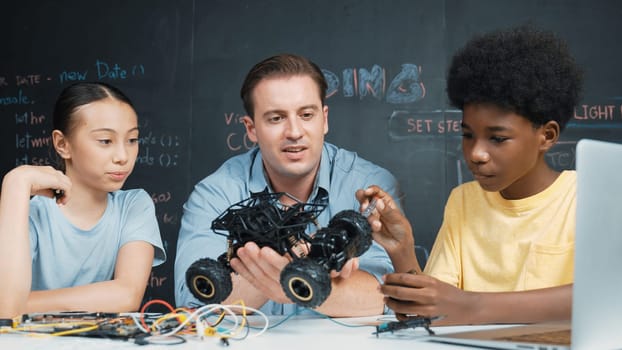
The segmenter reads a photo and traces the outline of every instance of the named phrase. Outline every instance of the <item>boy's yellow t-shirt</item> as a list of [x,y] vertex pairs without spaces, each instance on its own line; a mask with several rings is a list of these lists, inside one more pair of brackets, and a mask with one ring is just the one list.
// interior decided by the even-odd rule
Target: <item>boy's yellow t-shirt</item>
[[533,196],[518,200],[506,200],[497,192],[486,192],[475,181],[464,184],[452,190],[445,208],[444,220],[425,268],[425,273],[467,291],[518,291],[563,285],[573,282],[576,203],[576,171],[563,171],[553,184],[543,191]]

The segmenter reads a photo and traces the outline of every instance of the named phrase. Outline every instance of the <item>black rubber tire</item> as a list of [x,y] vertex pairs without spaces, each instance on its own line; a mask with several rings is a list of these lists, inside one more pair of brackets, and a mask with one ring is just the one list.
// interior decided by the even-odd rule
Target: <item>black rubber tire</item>
[[310,308],[314,308],[322,304],[328,297],[331,291],[331,279],[329,273],[320,265],[312,260],[306,259],[293,260],[281,271],[280,282],[283,289],[288,298],[298,305]]
[[344,210],[337,213],[329,222],[328,227],[347,230],[346,231],[350,240],[354,240],[355,247],[354,252],[354,256],[348,256],[347,259],[360,256],[368,250],[372,243],[371,227],[365,217],[358,212],[351,210]]
[[229,296],[232,290],[232,283],[230,274],[230,270],[225,267],[222,263],[210,258],[204,258],[196,261],[190,266],[186,272],[186,284],[193,295],[202,302],[206,304],[219,304]]

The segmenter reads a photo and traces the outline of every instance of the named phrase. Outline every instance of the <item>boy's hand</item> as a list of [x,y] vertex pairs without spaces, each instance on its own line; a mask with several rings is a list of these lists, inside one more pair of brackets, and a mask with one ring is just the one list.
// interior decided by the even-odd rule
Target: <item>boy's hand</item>
[[414,249],[414,240],[411,226],[407,219],[400,210],[392,197],[377,186],[372,186],[364,190],[358,190],[355,195],[361,204],[363,209],[367,207],[372,198],[377,198],[376,207],[369,216],[368,220],[372,228],[372,234],[374,239],[390,253],[394,251],[399,250],[406,246],[410,249]]
[[387,251],[396,272],[416,271],[421,272],[414,250],[414,239],[411,226],[407,219],[403,214],[391,196],[377,186],[371,186],[364,190],[357,190],[356,197],[359,201],[363,210],[368,206],[371,199],[376,199],[376,207],[367,218],[371,226],[373,239],[383,247]]
[[443,316],[444,318],[440,323],[449,324],[458,320],[469,324],[471,315],[476,315],[478,306],[476,294],[467,292],[427,275],[404,273],[394,273],[383,276],[384,283],[381,287],[381,291],[385,296],[385,302],[388,307],[395,311],[398,320],[407,320],[410,314],[427,317]]

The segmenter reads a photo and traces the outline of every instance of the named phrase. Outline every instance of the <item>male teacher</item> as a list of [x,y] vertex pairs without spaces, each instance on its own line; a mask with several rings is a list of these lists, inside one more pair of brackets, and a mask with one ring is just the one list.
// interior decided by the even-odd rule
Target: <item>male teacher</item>
[[[356,190],[375,184],[385,189],[395,198],[399,198],[397,183],[393,175],[386,170],[361,158],[355,153],[337,147],[324,141],[328,128],[328,107],[325,103],[327,84],[319,67],[304,57],[288,54],[283,54],[268,58],[256,64],[248,73],[241,88],[241,97],[247,114],[243,120],[249,139],[259,145],[245,153],[230,158],[220,168],[197,184],[185,205],[178,242],[175,266],[175,295],[177,306],[197,306],[203,304],[192,295],[185,281],[187,268],[196,260],[207,257],[215,259],[227,250],[226,238],[211,231],[211,222],[232,205],[262,191],[285,192],[301,201],[326,205],[317,220],[323,228],[335,214],[346,209],[359,210],[359,203],[355,197]],[[268,247],[259,247],[252,241],[237,250],[237,257],[231,260],[233,290],[223,304],[230,304],[242,299],[247,306],[258,309],[267,314],[292,314],[298,306],[291,302],[280,286],[280,271],[292,260]],[[374,242],[368,251],[356,259],[352,259],[339,272],[331,271],[331,293],[324,303],[317,307],[317,311],[333,317],[364,316],[384,313],[383,295],[378,291],[381,276],[392,271],[392,265],[384,249]],[[291,198],[285,196],[280,199],[284,205],[293,204]]]

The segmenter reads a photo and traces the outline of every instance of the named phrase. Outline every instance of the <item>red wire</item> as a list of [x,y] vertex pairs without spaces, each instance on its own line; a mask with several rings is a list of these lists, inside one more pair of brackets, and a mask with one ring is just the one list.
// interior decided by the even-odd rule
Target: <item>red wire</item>
[[171,313],[175,313],[175,309],[167,302],[163,300],[158,299],[154,299],[149,301],[143,305],[140,311],[140,320],[142,325],[145,329],[149,330],[149,328],[146,323],[144,319],[145,310],[151,305],[155,304],[159,304],[163,305],[168,308],[171,312]]

